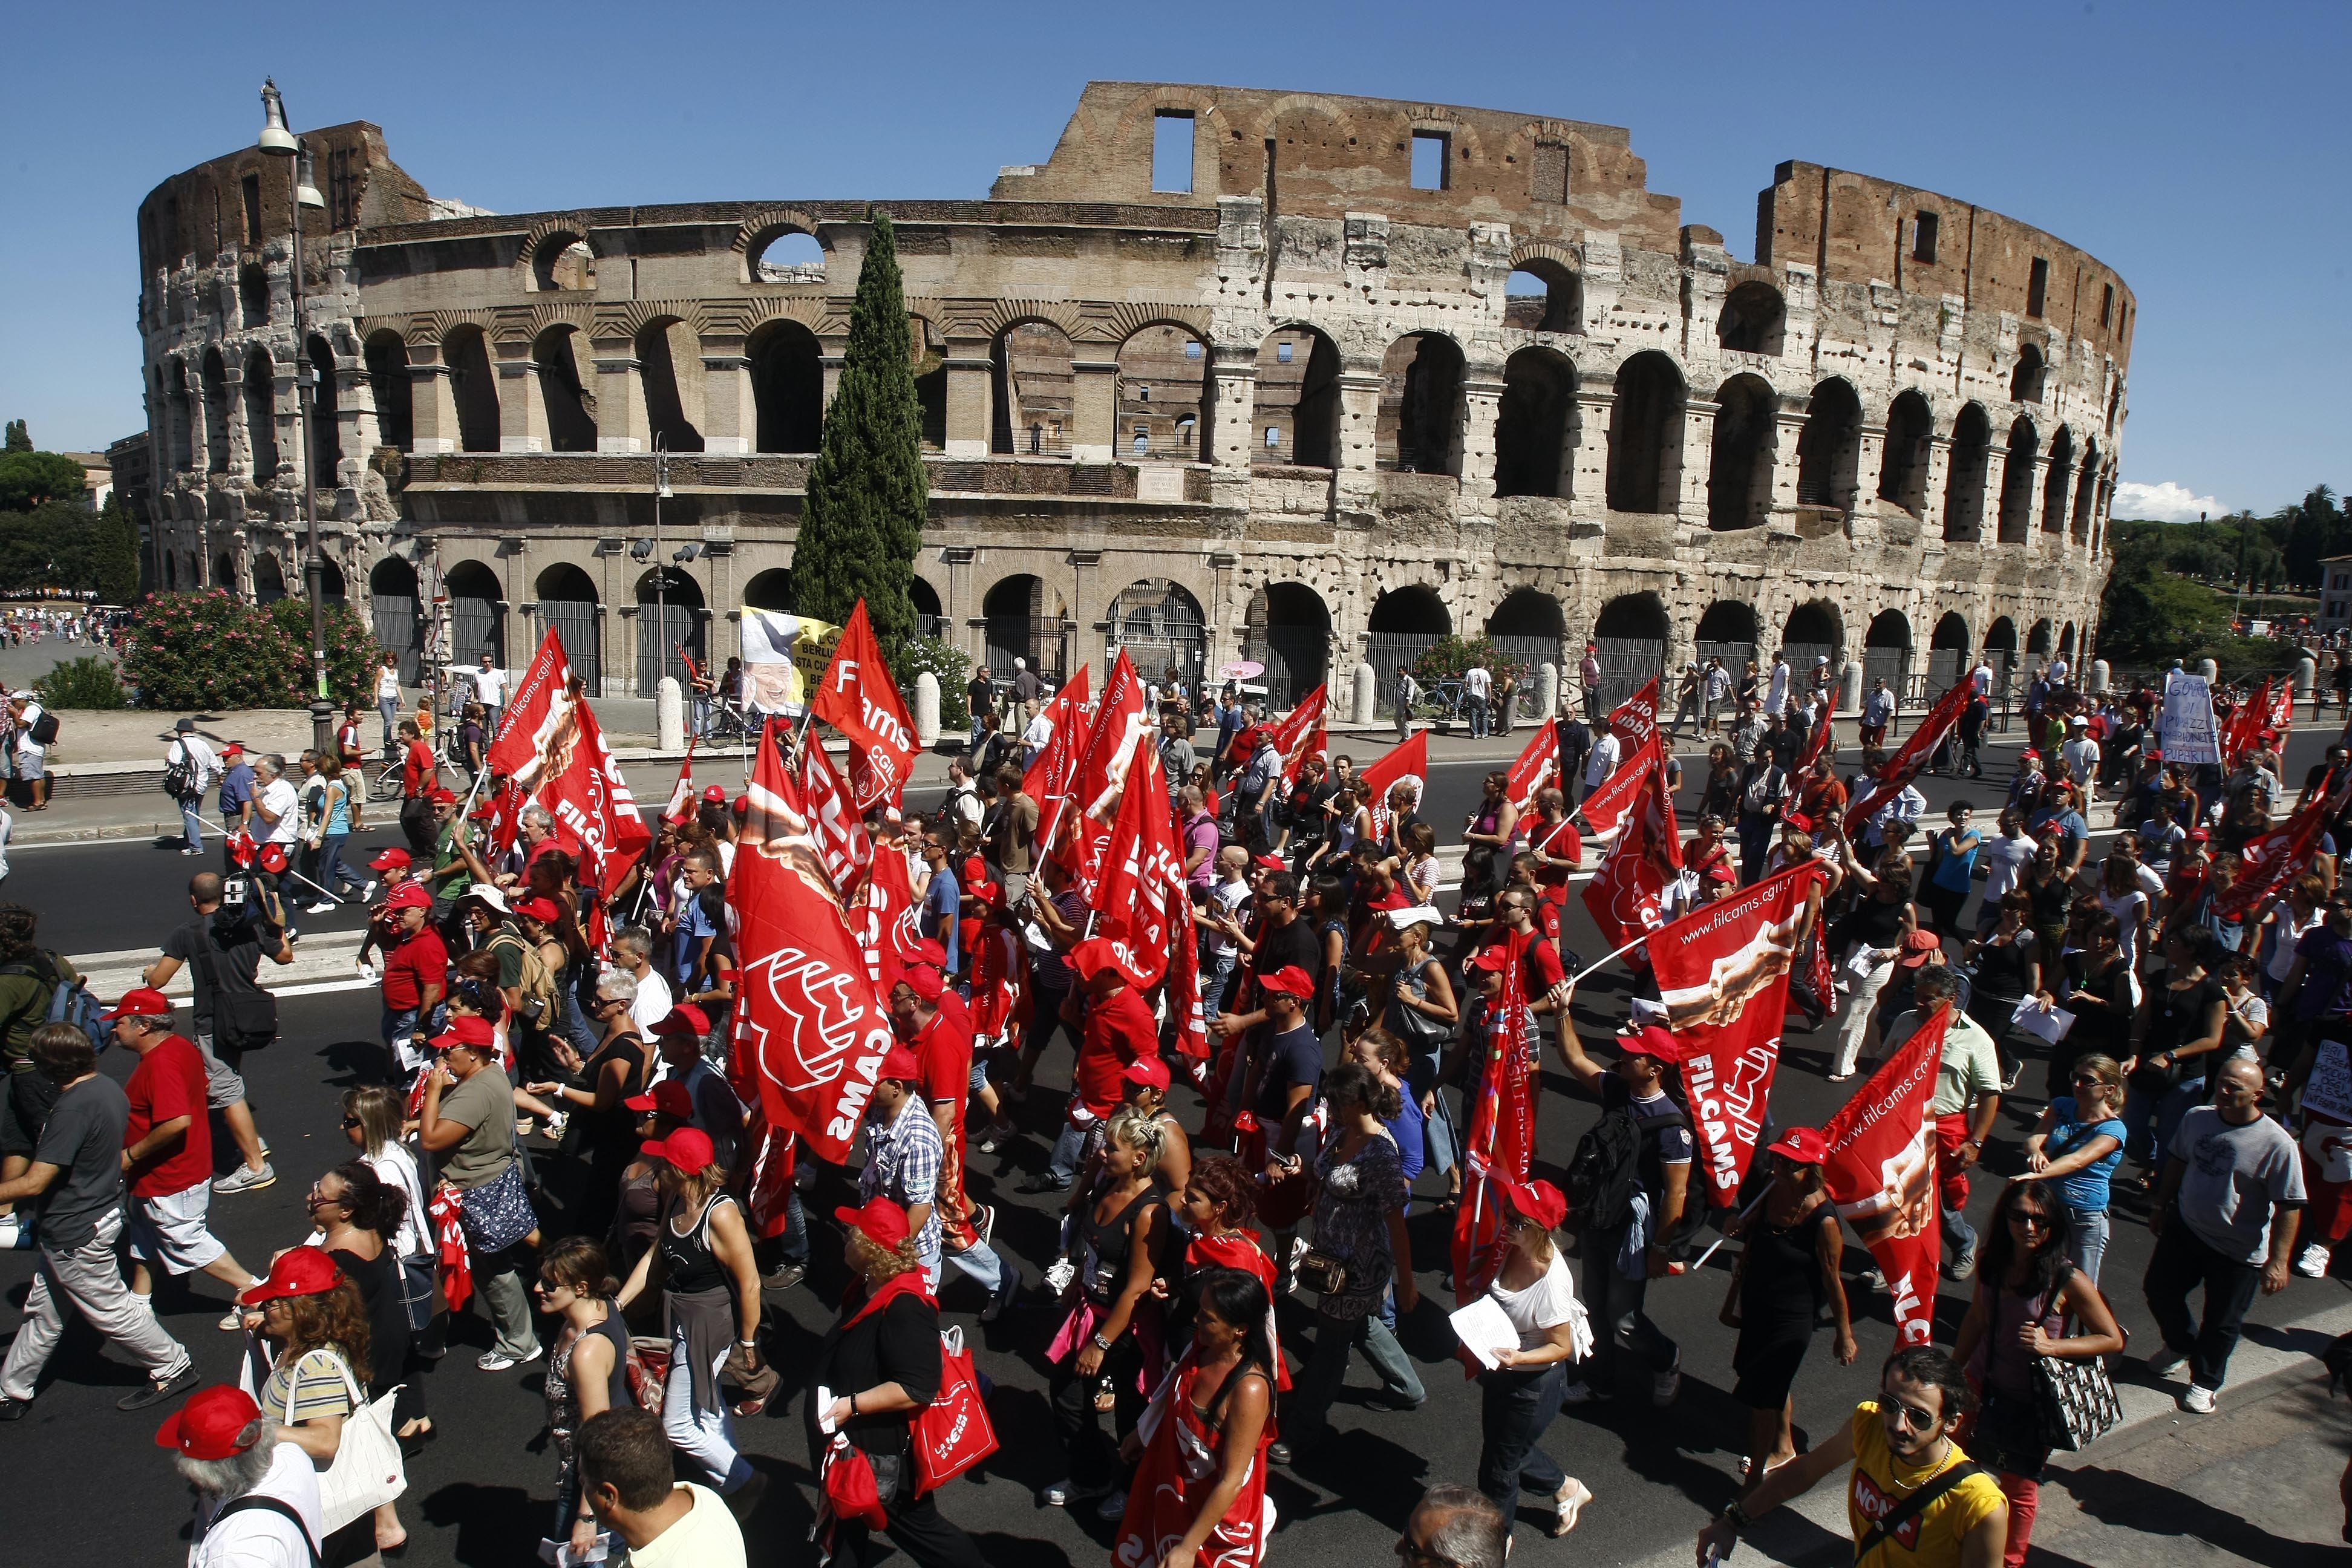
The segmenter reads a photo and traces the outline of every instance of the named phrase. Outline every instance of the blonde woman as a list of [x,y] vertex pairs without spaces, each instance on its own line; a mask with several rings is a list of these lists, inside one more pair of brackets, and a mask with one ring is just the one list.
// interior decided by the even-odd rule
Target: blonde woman
[[1496,1504],[1507,1532],[1514,1521],[1523,1483],[1548,1500],[1552,1516],[1549,1534],[1562,1537],[1575,1528],[1582,1507],[1592,1500],[1589,1488],[1562,1470],[1540,1445],[1543,1434],[1562,1405],[1567,1363],[1589,1353],[1592,1336],[1586,1310],[1576,1298],[1565,1258],[1554,1242],[1553,1232],[1566,1218],[1567,1200],[1557,1187],[1539,1179],[1524,1185],[1503,1183],[1507,1227],[1502,1260],[1486,1292],[1501,1309],[1516,1336],[1512,1342],[1481,1347],[1499,1363],[1480,1373],[1482,1447],[1478,1468],[1478,1489]]
[[[368,1311],[359,1290],[325,1250],[316,1247],[297,1247],[274,1259],[268,1278],[238,1294],[247,1328],[272,1348],[268,1376],[256,1400],[266,1416],[278,1422],[277,1441],[298,1447],[322,1471],[331,1467],[340,1449],[343,1425],[356,1408],[352,1391],[362,1387],[357,1373],[369,1365],[372,1345]],[[408,1538],[390,1501],[338,1530],[320,1548],[328,1561],[352,1561],[367,1552],[359,1545],[363,1531],[376,1551],[398,1551]]]
[[400,1097],[388,1086],[368,1085],[344,1091],[341,1099],[341,1128],[349,1142],[385,1185],[400,1192],[406,1205],[394,1235],[386,1237],[399,1269],[396,1287],[412,1337],[412,1351],[431,1361],[446,1353],[446,1320],[434,1311],[436,1259],[420,1170],[414,1152],[404,1142],[404,1107]]
[[2126,1076],[2120,1064],[2109,1055],[2093,1053],[2078,1058],[2072,1068],[2072,1094],[2053,1098],[2025,1142],[2027,1170],[2052,1185],[2063,1217],[2067,1257],[2095,1286],[2110,1234],[2109,1211],[2111,1179],[2123,1156],[2126,1125],[2119,1116],[2126,1091]]

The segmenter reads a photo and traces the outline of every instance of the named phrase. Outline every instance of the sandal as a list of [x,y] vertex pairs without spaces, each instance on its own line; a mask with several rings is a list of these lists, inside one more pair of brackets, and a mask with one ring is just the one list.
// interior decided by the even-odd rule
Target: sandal
[[1548,1532],[1553,1538],[1562,1537],[1572,1531],[1578,1522],[1581,1508],[1592,1500],[1592,1493],[1580,1480],[1570,1477],[1553,1500],[1555,1519]]

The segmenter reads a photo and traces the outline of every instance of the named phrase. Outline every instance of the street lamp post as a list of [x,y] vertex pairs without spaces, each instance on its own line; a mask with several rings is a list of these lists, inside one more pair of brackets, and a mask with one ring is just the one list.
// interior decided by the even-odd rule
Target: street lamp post
[[314,496],[316,451],[311,426],[313,400],[318,371],[310,360],[303,312],[302,212],[305,207],[323,211],[326,204],[314,184],[311,155],[307,144],[289,131],[280,92],[267,77],[261,93],[267,117],[257,143],[262,153],[288,159],[291,201],[291,252],[289,272],[297,364],[298,421],[302,455],[299,470],[301,510],[306,538],[304,574],[310,613],[313,676],[310,712],[313,725],[313,748],[323,755],[331,748],[334,708],[328,692],[323,586],[325,564],[321,552]]

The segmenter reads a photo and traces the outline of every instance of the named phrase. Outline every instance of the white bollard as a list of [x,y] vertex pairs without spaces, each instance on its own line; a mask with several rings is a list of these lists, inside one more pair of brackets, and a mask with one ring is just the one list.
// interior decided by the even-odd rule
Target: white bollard
[[2109,663],[2103,659],[2095,659],[2091,664],[2088,680],[2088,690],[2095,695],[2104,695],[2108,691],[2111,680],[2111,672]]
[[2307,698],[2312,694],[2315,685],[2317,667],[2315,659],[2307,655],[2297,661],[2294,676],[2294,689],[2298,696]]
[[1544,662],[1538,667],[1536,687],[1536,712],[1540,721],[1548,722],[1558,716],[1560,681],[1560,668],[1553,662]]
[[[1863,668],[1859,662],[1848,661],[1843,667],[1840,676],[1835,707],[1837,711],[1851,712],[1859,711],[1863,694]],[[1899,702],[1900,692],[1896,694]]]
[[2210,658],[2200,660],[2197,669],[2197,674],[2210,683],[2218,680],[2218,667],[2216,661]]
[[1369,663],[1358,662],[1353,672],[1353,687],[1349,710],[1349,723],[1359,726],[1368,726],[1373,721],[1377,700],[1377,674]]
[[940,692],[938,679],[933,672],[927,669],[919,672],[915,682],[913,716],[919,745],[927,751],[937,745],[940,732]]
[[682,688],[676,677],[664,676],[658,682],[656,700],[656,749],[664,752],[683,751],[685,744],[685,718]]

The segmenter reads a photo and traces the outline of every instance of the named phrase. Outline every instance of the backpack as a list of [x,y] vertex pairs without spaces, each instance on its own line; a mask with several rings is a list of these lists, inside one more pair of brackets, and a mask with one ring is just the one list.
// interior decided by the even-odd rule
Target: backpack
[[964,819],[958,816],[956,807],[962,799],[968,798],[977,801],[978,796],[976,788],[968,785],[962,788],[950,791],[932,815],[930,821],[932,826],[953,832],[961,828]]
[[1612,1230],[1622,1226],[1630,1219],[1644,1140],[1655,1131],[1669,1126],[1688,1127],[1687,1118],[1678,1110],[1650,1116],[1637,1116],[1629,1102],[1608,1110],[1580,1139],[1567,1168],[1567,1187],[1571,1226],[1583,1230]]
[[201,795],[203,786],[199,768],[185,744],[175,742],[178,752],[176,759],[168,759],[162,783],[163,792],[175,800],[194,800]]
[[112,1031],[102,1020],[103,1008],[82,981],[64,978],[55,953],[43,949],[38,964],[19,963],[0,965],[0,974],[29,976],[50,988],[44,1019],[46,1023],[68,1023],[82,1030],[95,1051],[104,1051]]
[[[557,994],[556,978],[536,946],[520,934],[503,929],[488,939],[485,950],[496,952],[512,949],[520,951],[519,987],[524,997],[522,1012],[529,1022],[543,1026],[551,1016]],[[541,1005],[535,1011],[530,1004],[535,1001]]]
[[31,736],[36,744],[46,747],[57,742],[60,730],[59,722],[54,713],[44,709],[31,727]]

